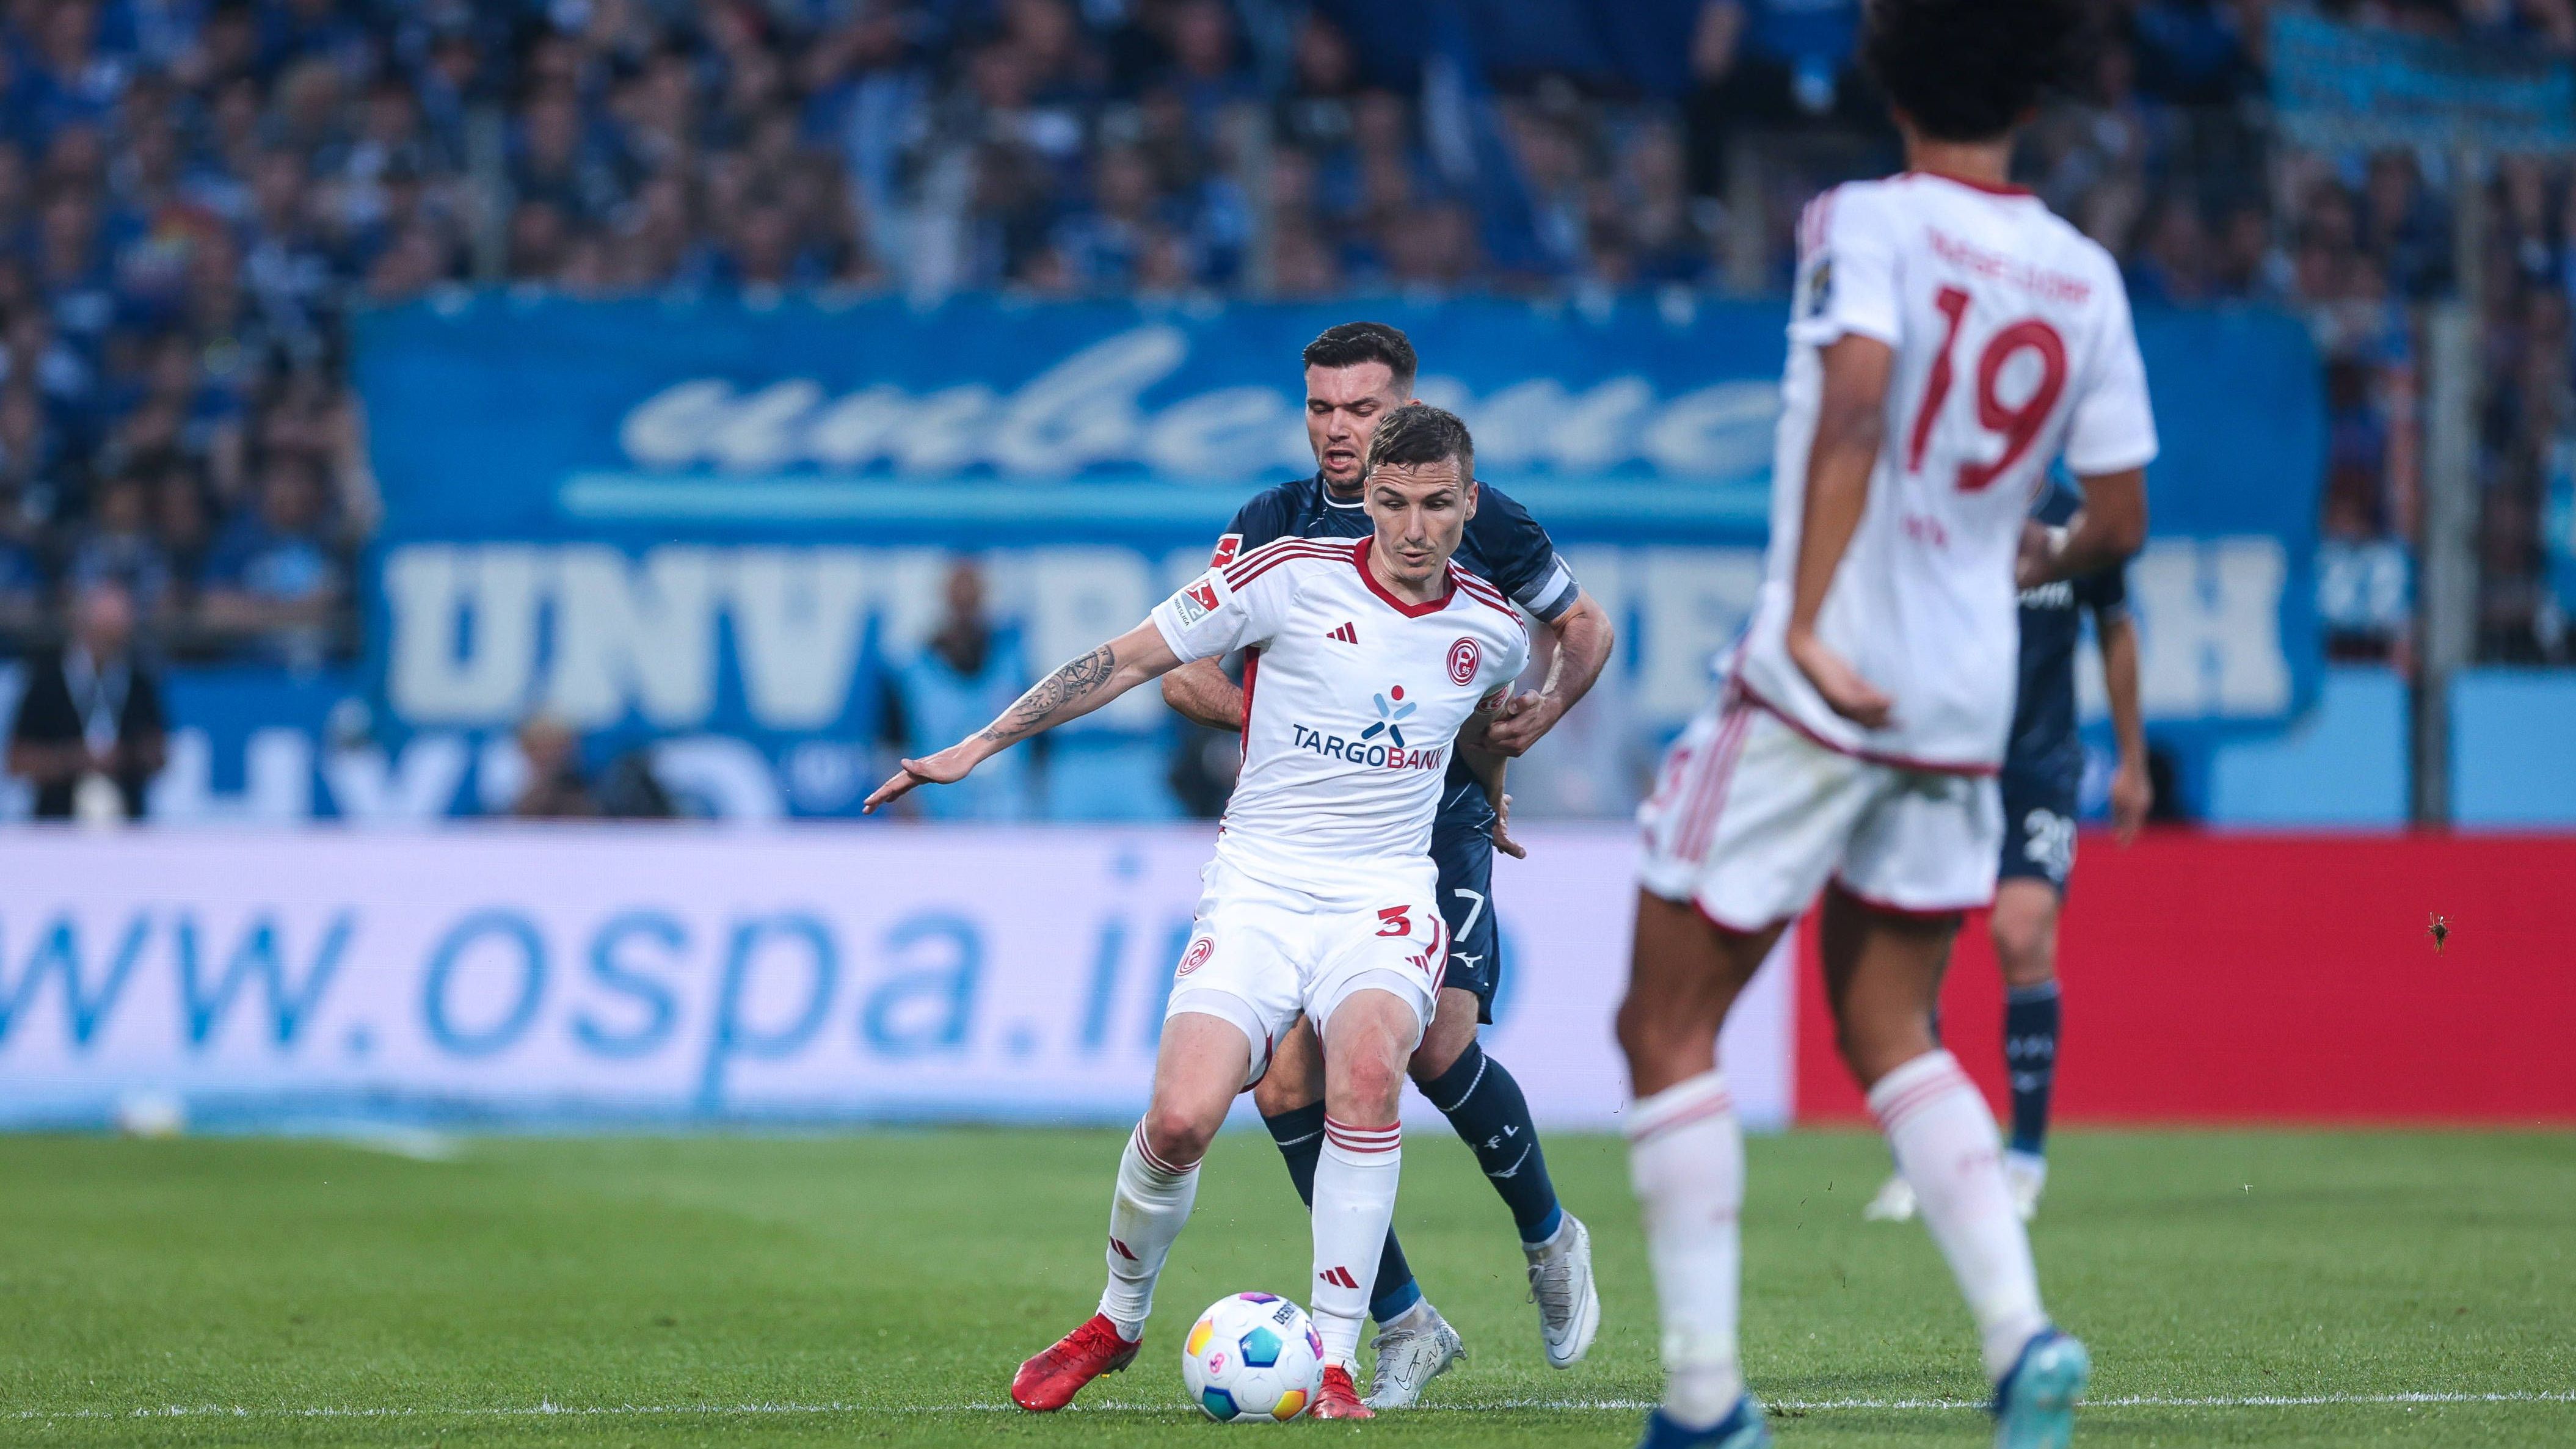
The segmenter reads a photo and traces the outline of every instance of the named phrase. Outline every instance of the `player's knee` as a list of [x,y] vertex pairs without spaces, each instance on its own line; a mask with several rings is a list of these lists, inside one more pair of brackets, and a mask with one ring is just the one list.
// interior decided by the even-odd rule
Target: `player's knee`
[[1148,1111],[1144,1124],[1147,1145],[1165,1162],[1182,1167],[1197,1163],[1206,1154],[1217,1124],[1203,1121],[1187,1107],[1156,1102]]
[[1357,1126],[1381,1126],[1394,1121],[1405,1076],[1404,1063],[1390,1056],[1362,1053],[1345,1063],[1335,1065],[1331,1109],[1334,1116],[1350,1118]]
[[2009,911],[1998,910],[1992,919],[1991,929],[2000,968],[2007,983],[2016,986],[2036,985],[2051,978],[2054,964],[2055,926],[2050,913],[2029,910]]
[[1273,1117],[1308,1106],[1315,1096],[1301,1075],[1280,1072],[1275,1069],[1264,1077],[1252,1088],[1256,1109],[1265,1117]]
[[1882,1018],[1840,1017],[1836,1024],[1836,1048],[1854,1078],[1866,1088],[1899,1066],[1935,1049],[1928,1014]]
[[1416,1083],[1432,1082],[1445,1075],[1460,1059],[1477,1038],[1476,1008],[1470,1004],[1461,1011],[1453,1007],[1445,991],[1437,1016],[1409,1061],[1408,1072]]
[[1444,1041],[1427,1037],[1424,1042],[1413,1054],[1407,1066],[1407,1074],[1418,1084],[1433,1082],[1447,1074],[1463,1054],[1466,1042],[1462,1041]]
[[1694,1020],[1692,1014],[1669,1009],[1667,1004],[1652,1001],[1632,989],[1623,1000],[1613,1023],[1617,1040],[1630,1065],[1633,1079],[1677,1079],[1706,1069],[1714,1060],[1715,1026]]

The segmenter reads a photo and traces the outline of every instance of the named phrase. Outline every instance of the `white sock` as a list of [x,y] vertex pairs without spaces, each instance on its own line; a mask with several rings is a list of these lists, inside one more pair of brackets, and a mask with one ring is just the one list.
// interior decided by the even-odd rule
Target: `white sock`
[[1314,1279],[1310,1315],[1323,1345],[1323,1363],[1355,1370],[1359,1337],[1367,1316],[1372,1282],[1392,1220],[1400,1176],[1400,1128],[1357,1128],[1328,1117],[1325,1138],[1315,1174],[1312,1213]]
[[1988,1379],[1999,1380],[2030,1336],[2046,1325],[2027,1237],[2003,1177],[1997,1127],[1983,1099],[1947,1051],[1935,1051],[1907,1062],[1882,1078],[1867,1094],[1900,1170],[1915,1190],[1922,1218],[1950,1265],[1978,1325]]
[[1642,1209],[1647,1247],[1661,1313],[1666,1415],[1689,1429],[1707,1429],[1728,1414],[1744,1391],[1738,1352],[1740,1253],[1739,1220],[1745,1177],[1742,1133],[1721,1075],[1713,1069],[1632,1104],[1627,1121],[1633,1187]]
[[1198,1177],[1197,1163],[1181,1169],[1164,1162],[1149,1149],[1140,1123],[1122,1153],[1111,1210],[1107,1249],[1108,1281],[1098,1308],[1130,1342],[1138,1338],[1150,1313],[1155,1285],[1172,1245],[1190,1215]]

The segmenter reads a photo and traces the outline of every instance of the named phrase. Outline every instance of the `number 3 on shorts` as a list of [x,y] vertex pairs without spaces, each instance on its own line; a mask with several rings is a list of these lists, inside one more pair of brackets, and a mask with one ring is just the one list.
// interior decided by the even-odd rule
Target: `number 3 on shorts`
[[1402,905],[1379,908],[1377,915],[1381,926],[1375,934],[1380,937],[1409,937],[1413,931],[1408,916],[1409,907]]

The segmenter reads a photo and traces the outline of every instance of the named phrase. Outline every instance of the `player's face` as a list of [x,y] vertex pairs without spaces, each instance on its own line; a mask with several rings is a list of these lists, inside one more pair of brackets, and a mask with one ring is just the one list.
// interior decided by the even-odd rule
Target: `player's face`
[[1375,526],[1379,560],[1394,578],[1409,584],[1426,584],[1439,577],[1463,537],[1464,526],[1476,511],[1477,489],[1456,457],[1412,465],[1382,465],[1368,476],[1364,504]]
[[1306,372],[1306,422],[1311,448],[1328,485],[1345,491],[1357,485],[1370,439],[1381,416],[1408,401],[1387,364],[1372,361],[1345,368],[1307,367]]

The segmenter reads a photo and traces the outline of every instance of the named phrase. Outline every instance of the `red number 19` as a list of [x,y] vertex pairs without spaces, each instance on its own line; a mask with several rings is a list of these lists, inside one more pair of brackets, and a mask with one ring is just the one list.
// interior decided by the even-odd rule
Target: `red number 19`
[[[2043,319],[2027,318],[2000,328],[1989,340],[1975,364],[1975,396],[1979,425],[2004,438],[2002,453],[1991,463],[1962,462],[1956,484],[1961,491],[1982,491],[2016,463],[2036,439],[2063,392],[2067,373],[2065,345],[2059,333]],[[1950,354],[1972,299],[1958,287],[1943,286],[1933,300],[1948,324],[1931,368],[1909,440],[1907,471],[1919,472],[1936,418],[1955,378]],[[2006,403],[1996,392],[2001,372],[2017,352],[2035,350],[2043,367],[2038,383],[2018,406]]]

